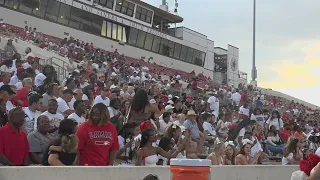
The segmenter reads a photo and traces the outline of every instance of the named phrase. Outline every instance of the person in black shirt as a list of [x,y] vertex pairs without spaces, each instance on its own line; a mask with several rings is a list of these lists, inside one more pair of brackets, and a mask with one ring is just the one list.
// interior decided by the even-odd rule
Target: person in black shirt
[[7,114],[6,111],[6,101],[4,99],[0,99],[0,127],[1,127],[7,124],[8,120]]
[[48,161],[50,148],[52,146],[61,146],[62,142],[62,137],[65,135],[70,135],[75,133],[75,122],[73,120],[69,119],[65,119],[60,122],[60,123],[58,131],[59,135],[59,137],[51,142],[48,146],[45,152],[44,153],[43,157],[42,162],[41,164],[45,166],[49,166],[50,165]]
[[63,135],[61,138],[61,146],[53,146],[49,147],[50,152],[49,153],[48,162],[51,166],[76,165],[77,163],[77,159],[78,151],[77,146],[78,148],[78,139],[76,135]]

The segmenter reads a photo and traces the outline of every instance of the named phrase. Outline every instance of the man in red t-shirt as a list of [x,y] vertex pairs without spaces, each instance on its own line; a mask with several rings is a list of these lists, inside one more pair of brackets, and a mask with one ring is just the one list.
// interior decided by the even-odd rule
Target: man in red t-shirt
[[292,137],[292,134],[291,125],[288,123],[284,125],[284,129],[280,130],[280,136],[286,143],[288,139],[291,135]]
[[15,166],[28,165],[29,157],[29,146],[26,134],[21,128],[24,123],[24,118],[25,114],[22,108],[17,107],[10,110],[8,114],[8,120],[9,122],[4,126],[0,128],[0,163],[4,165]]
[[109,112],[106,106],[102,103],[98,103],[93,106],[89,115],[89,120],[81,124],[76,133],[79,139],[78,147],[80,154],[80,165],[99,166],[106,166],[113,165],[114,161],[116,158],[117,152],[119,148],[118,138],[118,134],[114,125],[110,121],[110,117]]

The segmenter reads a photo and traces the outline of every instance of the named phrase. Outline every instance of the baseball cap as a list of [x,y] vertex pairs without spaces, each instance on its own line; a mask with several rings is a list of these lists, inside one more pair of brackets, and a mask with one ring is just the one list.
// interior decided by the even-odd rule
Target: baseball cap
[[18,69],[17,67],[17,74],[18,74],[22,73],[25,69],[23,67],[19,67]]
[[165,105],[165,111],[168,111],[173,109],[175,108],[171,105],[167,105],[166,107]]
[[16,94],[12,89],[10,86],[11,85],[2,85],[0,89],[0,91],[5,91],[9,93],[11,95],[12,94]]
[[156,104],[156,100],[154,99],[152,99],[148,102],[151,104]]
[[152,127],[152,123],[149,121],[145,121],[141,123],[140,126],[140,130],[142,131],[151,127]]

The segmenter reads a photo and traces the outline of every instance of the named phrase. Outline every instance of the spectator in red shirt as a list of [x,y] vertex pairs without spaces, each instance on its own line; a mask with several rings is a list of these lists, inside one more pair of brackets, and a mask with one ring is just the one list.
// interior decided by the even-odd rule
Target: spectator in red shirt
[[247,95],[247,91],[245,90],[241,93],[240,106],[241,106],[245,103],[246,103],[248,98]]
[[110,117],[109,112],[106,106],[102,103],[97,103],[99,104],[94,105],[91,110],[89,114],[89,120],[83,123],[79,128],[76,133],[79,139],[78,147],[80,154],[80,165],[99,166],[104,166],[113,165],[115,159],[119,148],[118,135],[115,127],[110,121]]
[[197,89],[197,82],[195,78],[192,79],[192,84],[191,85],[193,89]]
[[0,163],[4,165],[15,166],[28,165],[29,157],[29,146],[26,134],[21,128],[24,123],[24,118],[25,114],[21,107],[17,107],[12,109],[11,109],[8,116],[9,122],[4,126],[0,128]]
[[284,129],[280,130],[280,136],[282,139],[283,140],[286,142],[288,141],[289,137],[293,136],[292,135],[291,125],[289,124],[285,124],[284,127]]
[[275,108],[276,107],[278,103],[278,100],[276,96],[274,96],[272,102],[273,100],[273,104]]
[[290,121],[290,116],[285,112],[284,111],[282,118],[284,121]]
[[29,105],[28,98],[28,94],[31,90],[33,84],[32,83],[32,79],[30,78],[25,78],[24,80],[23,78],[22,85],[23,83],[23,88],[19,89],[16,94],[16,99],[22,107],[28,107]]

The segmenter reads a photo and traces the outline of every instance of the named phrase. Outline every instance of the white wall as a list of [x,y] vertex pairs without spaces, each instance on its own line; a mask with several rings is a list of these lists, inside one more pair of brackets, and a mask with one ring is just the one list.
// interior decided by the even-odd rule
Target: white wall
[[206,52],[207,50],[207,36],[204,35],[190,29],[183,27],[183,44],[188,46],[202,51],[202,52]]
[[204,68],[212,70],[214,69],[214,41],[207,39],[207,48],[206,57],[204,65]]
[[[158,176],[160,180],[171,180],[170,166],[163,167],[159,166],[155,167],[83,167],[43,167],[39,166],[27,167],[4,167],[0,167],[0,179],[3,180],[75,180],[142,180],[147,174],[154,174]],[[298,170],[298,166],[275,166],[219,166],[211,167],[211,180],[289,180],[293,171]]]
[[[98,47],[108,50],[112,51],[117,48],[120,53],[124,53],[125,55],[140,59],[143,55],[147,59],[149,57],[153,57],[153,61],[159,64],[165,64],[169,67],[179,69],[188,72],[195,70],[196,73],[202,73],[206,76],[210,76],[212,79],[212,71],[204,69],[204,68],[173,59],[168,57],[153,53],[142,49],[127,45],[120,45],[118,42],[107,39],[67,27],[40,19],[14,11],[4,8],[0,7],[0,17],[4,19],[5,22],[21,27],[26,26],[25,22],[26,20],[29,27],[36,27],[38,31],[54,36],[58,37],[63,38],[65,37],[64,33],[67,32],[71,36],[76,39],[80,39],[87,42],[93,42]],[[11,18],[15,16],[17,18]]]

